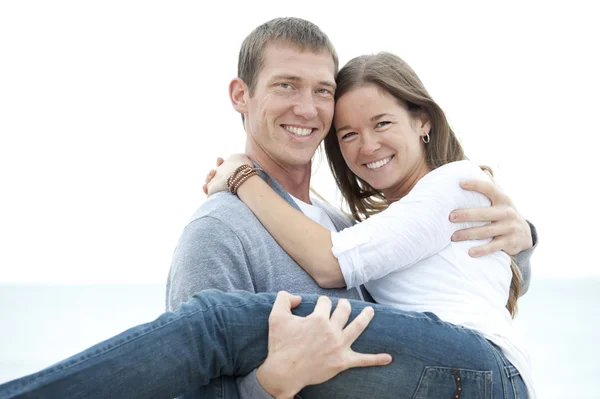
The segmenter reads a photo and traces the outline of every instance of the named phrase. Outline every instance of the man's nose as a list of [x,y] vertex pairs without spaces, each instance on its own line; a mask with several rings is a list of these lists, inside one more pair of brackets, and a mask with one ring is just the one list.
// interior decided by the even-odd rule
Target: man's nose
[[294,113],[297,115],[302,117],[307,120],[314,119],[317,115],[317,110],[314,99],[311,93],[304,93],[299,97],[297,102],[294,107]]

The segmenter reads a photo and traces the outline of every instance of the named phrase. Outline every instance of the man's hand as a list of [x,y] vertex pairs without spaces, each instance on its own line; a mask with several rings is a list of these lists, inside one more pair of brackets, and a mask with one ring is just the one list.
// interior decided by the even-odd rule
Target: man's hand
[[253,165],[251,160],[245,154],[233,154],[225,161],[220,157],[217,158],[216,169],[211,169],[205,179],[205,183],[203,186],[203,192],[208,196],[209,196],[217,192],[229,190],[226,183],[228,177],[234,172],[236,168],[244,164]]
[[277,398],[290,398],[306,386],[325,382],[344,370],[355,367],[383,366],[391,362],[391,356],[387,354],[362,354],[354,352],[350,347],[353,343],[367,327],[374,315],[373,308],[367,307],[346,327],[351,311],[350,301],[343,299],[339,300],[335,311],[331,315],[332,301],[324,296],[319,298],[312,314],[302,317],[293,315],[291,310],[300,304],[302,298],[282,291],[278,295],[269,318],[268,355],[265,361],[257,370],[257,378],[259,382],[268,393]]
[[452,237],[452,241],[459,241],[477,239],[494,238],[491,242],[482,246],[471,248],[468,253],[473,257],[477,257],[501,250],[510,255],[514,255],[532,247],[533,243],[530,226],[522,215],[518,212],[510,199],[495,182],[480,180],[466,180],[460,184],[463,189],[480,192],[490,199],[492,206],[487,208],[455,210],[450,215],[450,221],[455,222],[492,222],[484,226],[455,231]]

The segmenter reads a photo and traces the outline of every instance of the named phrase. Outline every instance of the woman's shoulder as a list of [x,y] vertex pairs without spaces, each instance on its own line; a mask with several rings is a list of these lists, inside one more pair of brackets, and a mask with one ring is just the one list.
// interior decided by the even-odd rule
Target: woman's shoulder
[[455,177],[461,179],[477,178],[489,180],[489,176],[483,171],[479,165],[469,160],[462,160],[460,161],[450,162],[435,169],[427,175],[429,176],[436,177]]
[[452,202],[459,198],[463,197],[469,193],[460,187],[460,181],[468,179],[477,179],[490,180],[490,178],[480,167],[480,166],[469,160],[463,160],[446,164],[439,167],[430,172],[419,181],[412,191],[413,196],[421,196],[425,195],[433,198],[442,199]]

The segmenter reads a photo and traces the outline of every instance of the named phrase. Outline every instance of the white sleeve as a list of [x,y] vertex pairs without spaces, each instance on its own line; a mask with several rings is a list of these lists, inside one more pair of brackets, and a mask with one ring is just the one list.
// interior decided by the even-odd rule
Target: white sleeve
[[464,178],[490,179],[478,166],[468,161],[461,161],[442,166],[423,177],[408,195],[393,204],[387,209],[363,222],[337,233],[333,232],[331,236],[333,245],[332,252],[339,262],[348,289],[372,280],[378,279],[394,271],[410,267],[417,262],[440,251],[451,243],[451,235],[457,230],[474,226],[473,223],[453,223],[449,221],[449,215],[454,209],[485,207],[490,206],[490,201],[482,194],[463,190],[458,183]]

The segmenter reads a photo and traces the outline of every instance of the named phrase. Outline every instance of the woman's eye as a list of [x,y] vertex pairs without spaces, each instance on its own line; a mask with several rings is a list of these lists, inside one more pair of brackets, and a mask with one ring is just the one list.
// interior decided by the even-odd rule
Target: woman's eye
[[383,121],[378,123],[377,123],[375,127],[378,128],[380,128],[386,126],[392,122],[387,121]]
[[356,135],[356,132],[352,132],[344,134],[343,134],[341,138],[343,140],[344,140],[353,136]]

